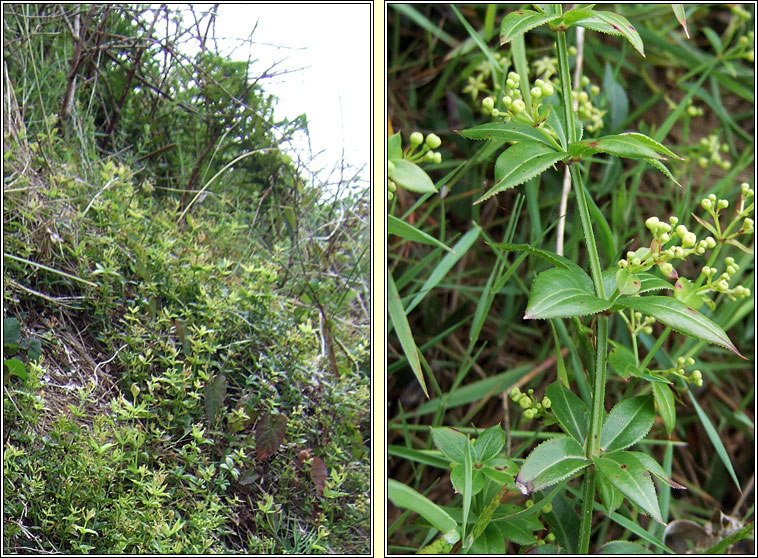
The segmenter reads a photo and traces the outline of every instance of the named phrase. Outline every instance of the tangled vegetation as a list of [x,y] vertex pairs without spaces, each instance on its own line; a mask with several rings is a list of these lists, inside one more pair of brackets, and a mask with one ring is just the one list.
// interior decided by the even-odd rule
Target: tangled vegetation
[[[326,182],[284,150],[293,134],[307,134],[306,119],[274,121],[274,98],[264,92],[265,75],[252,76],[249,62],[232,61],[214,50],[213,13],[192,13],[182,19],[180,11],[121,5],[3,4],[3,134],[3,305],[4,311],[3,552],[190,553],[366,553],[369,548],[370,479],[369,282],[368,189],[356,170],[337,165]],[[182,54],[191,42],[198,54]]]

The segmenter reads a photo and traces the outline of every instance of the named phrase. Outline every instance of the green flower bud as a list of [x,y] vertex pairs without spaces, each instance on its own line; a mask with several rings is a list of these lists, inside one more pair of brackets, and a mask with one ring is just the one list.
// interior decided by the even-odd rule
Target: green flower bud
[[390,192],[394,192],[396,191],[397,187],[396,183],[391,180],[388,180],[388,191]]
[[687,232],[682,239],[682,245],[686,248],[694,246],[697,242],[697,239],[694,233],[690,232]]
[[707,244],[707,247],[710,249],[714,248],[716,246],[716,242],[713,238],[709,236],[705,240]]
[[395,165],[393,161],[389,160],[387,165],[388,173],[390,173],[395,169]]
[[436,134],[432,133],[427,136],[426,141],[426,145],[431,149],[437,149],[441,144],[441,140]]
[[618,267],[622,269],[627,267],[628,264],[626,260],[623,259],[618,261]]
[[719,199],[717,203],[717,208],[719,209],[723,209],[727,208],[729,204],[728,200],[724,199]]
[[735,274],[737,270],[734,266],[727,266],[726,271],[730,276]]
[[524,415],[528,420],[532,420],[535,416],[536,410],[531,408],[529,408],[524,411]]
[[660,240],[662,244],[665,244],[670,241],[671,237],[670,237],[669,233],[664,233],[660,236]]
[[[555,541],[556,537],[553,533],[548,533],[545,538],[546,541],[551,543]],[[543,507],[543,512],[546,513],[550,513],[552,510],[552,505],[553,504],[549,503],[544,506]]]
[[518,84],[520,81],[520,77],[518,73],[512,71],[508,74],[507,78],[513,81]]
[[659,223],[659,219],[657,217],[653,216],[653,217],[648,218],[645,223],[646,227],[650,230],[653,231],[657,230],[657,227]]
[[730,256],[725,258],[725,264],[728,266],[733,266],[735,265],[735,261],[733,257]]
[[514,402],[518,400],[521,396],[521,394],[520,389],[516,386],[512,388],[510,392],[510,396]]
[[596,95],[599,94],[600,90],[599,86],[593,84],[592,86],[591,84],[590,90],[592,95]]
[[589,98],[589,97],[586,91],[580,91],[578,95],[578,99],[579,103],[583,104],[588,102]]
[[708,199],[710,199],[712,203],[715,203],[717,199],[715,194],[709,194],[708,197]]
[[554,88],[551,82],[544,82],[540,87],[544,96],[549,96],[553,94],[554,92]]
[[668,262],[664,262],[660,264],[659,265],[659,269],[664,276],[669,277],[672,275],[674,269],[672,264]]
[[702,387],[703,385],[703,381],[702,379],[703,378],[699,379],[695,382],[696,387]]
[[648,325],[649,326],[644,326],[642,330],[644,334],[650,335],[653,333],[653,329],[652,327]]
[[537,87],[533,87],[530,91],[531,95],[536,99],[538,99],[542,96],[542,92],[541,88]]
[[424,140],[423,134],[420,132],[413,132],[410,136],[410,143],[412,147],[416,147],[422,144]]
[[437,152],[435,152],[434,155],[434,163],[439,164],[441,163],[441,153]]
[[517,99],[515,100],[514,100],[511,106],[511,110],[514,114],[518,114],[522,113],[525,109],[525,104],[522,100],[518,99]]
[[[707,158],[702,156],[698,158],[698,164],[701,168],[705,168],[707,167],[709,162]],[[704,204],[703,207],[707,209],[709,208],[706,208]]]
[[494,102],[495,102],[493,98],[488,96],[489,97],[485,97],[482,101],[482,106],[483,106],[485,110],[490,111],[494,108]]
[[543,396],[542,404],[544,408],[549,409],[551,406],[551,401],[546,395],[544,398]]
[[674,226],[678,223],[679,219],[675,216],[671,216],[669,219],[669,223],[673,226]]
[[691,105],[687,107],[687,112],[689,116],[697,116],[698,112],[697,108],[695,106]]
[[688,231],[686,227],[683,225],[678,225],[676,228],[676,233],[680,238],[684,238]]
[[519,398],[518,402],[522,409],[526,409],[530,407],[532,402],[530,397],[527,395],[523,395]]
[[574,56],[577,54],[577,50],[575,46],[573,46],[573,45],[569,47],[568,52],[569,55]]
[[700,370],[694,370],[691,375],[692,378],[696,381],[700,379],[702,379],[702,374]]
[[526,508],[530,508],[534,505],[534,501],[530,499],[525,502],[525,506]]
[[427,151],[424,156],[424,161],[429,162],[434,162],[434,152],[432,151]]

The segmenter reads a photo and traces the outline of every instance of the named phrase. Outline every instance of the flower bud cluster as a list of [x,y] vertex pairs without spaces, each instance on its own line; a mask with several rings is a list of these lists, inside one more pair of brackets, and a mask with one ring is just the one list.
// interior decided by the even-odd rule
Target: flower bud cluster
[[699,153],[698,164],[701,168],[707,168],[713,163],[725,170],[729,170],[732,165],[730,161],[722,157],[722,152],[725,153],[729,151],[728,145],[720,142],[718,131],[711,133],[707,138],[701,138],[700,143],[696,148],[696,153]]
[[525,393],[521,392],[518,387],[511,388],[510,395],[513,402],[517,402],[524,411],[524,416],[530,420],[543,416],[551,406],[551,400],[545,395],[539,403],[534,397],[534,390],[530,389]]
[[[441,160],[441,153],[432,151],[441,146],[441,139],[436,134],[432,133],[428,134],[425,139],[421,132],[415,131],[410,136],[410,150],[404,154],[404,158],[412,162],[427,162],[440,164]],[[421,146],[420,152],[414,155],[415,149]]]
[[[577,102],[577,115],[582,119],[588,122],[586,128],[589,133],[600,129],[603,127],[603,116],[608,111],[600,111],[593,103],[593,99],[599,94],[600,90],[597,85],[590,85],[590,79],[586,76],[581,76],[578,90],[572,92],[572,101]],[[589,84],[589,93],[585,90]]]
[[641,331],[642,332],[650,336],[653,332],[652,324],[656,321],[653,317],[649,316],[645,316],[644,319],[642,313],[636,311],[633,313],[634,319],[634,326],[632,329],[632,334],[635,335]]
[[[651,244],[651,248],[643,247],[633,252],[627,252],[627,259],[623,259],[618,262],[618,268],[628,268],[631,273],[648,270],[656,264],[664,276],[671,278],[678,277],[671,261],[675,259],[686,259],[690,254],[703,255],[706,250],[714,248],[716,244],[715,238],[709,236],[704,239],[698,240],[695,234],[688,230],[686,226],[678,223],[678,218],[674,216],[670,217],[668,222],[661,221],[658,217],[653,216],[646,220],[645,225],[653,234],[654,240]],[[680,244],[663,248],[672,241]]]
[[686,368],[695,364],[695,360],[691,357],[677,357],[676,366],[667,370],[663,370],[655,371],[667,375],[673,375],[682,378],[684,381],[697,387],[703,387],[703,376],[701,371],[697,369],[688,374],[687,375]]
[[704,110],[702,107],[698,107],[693,104],[693,100],[689,99],[686,111],[688,116],[693,117],[700,116],[704,116]]
[[535,80],[534,85],[530,90],[532,101],[532,115],[526,112],[526,104],[523,99],[520,86],[520,75],[515,72],[509,72],[506,81],[505,93],[501,100],[503,106],[507,109],[503,111],[495,108],[496,102],[493,97],[486,97],[482,102],[482,111],[495,117],[503,117],[506,122],[515,118],[530,124],[536,122],[539,115],[538,108],[542,99],[551,96],[555,91],[554,85],[549,81],[539,79]]
[[739,285],[731,289],[729,284],[733,276],[739,268],[733,257],[727,257],[724,262],[726,266],[725,272],[721,273],[715,268],[704,266],[700,272],[706,277],[706,287],[716,292],[725,294],[733,301],[739,298],[745,298],[751,295],[750,289]]

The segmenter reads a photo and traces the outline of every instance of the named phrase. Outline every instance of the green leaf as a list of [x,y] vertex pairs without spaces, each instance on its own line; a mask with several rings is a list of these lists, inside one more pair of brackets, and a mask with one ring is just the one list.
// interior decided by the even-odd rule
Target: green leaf
[[544,24],[561,18],[561,16],[556,14],[541,14],[535,11],[529,10],[517,10],[508,14],[503,18],[500,31],[500,44],[504,45],[512,40],[518,35],[522,34],[534,28]]
[[14,317],[4,318],[3,329],[3,342],[4,346],[13,345],[17,345],[20,338],[20,323],[18,319]]
[[650,396],[643,395],[621,401],[610,412],[603,426],[601,434],[601,451],[610,452],[626,448],[634,444],[644,437],[650,430],[654,422],[655,412],[653,400]]
[[406,357],[427,398],[429,397],[420,363],[417,347],[412,335],[405,311],[402,305],[399,294],[391,273],[389,271],[387,275],[388,287],[388,312],[393,325]]
[[620,451],[592,458],[599,475],[603,476],[631,502],[660,523],[663,523],[656,495],[655,488],[648,472],[635,456],[628,452]]
[[620,299],[613,304],[612,311],[616,311],[621,308],[631,309],[653,317],[658,321],[681,333],[727,348],[741,358],[745,359],[733,344],[721,327],[697,311],[672,297],[651,296],[640,298],[635,297]]
[[628,268],[620,268],[616,273],[616,285],[622,295],[632,295],[637,293],[641,287],[641,282],[637,276],[630,273]]
[[581,20],[586,19],[593,16],[594,12],[591,8],[585,8],[577,8],[569,10],[563,15],[562,23],[566,28],[570,27],[574,25]]
[[505,539],[501,534],[500,529],[495,525],[490,524],[485,527],[484,532],[476,539],[468,550],[468,554],[481,555],[505,554]]
[[693,284],[685,277],[680,277],[677,281],[674,287],[674,295],[676,299],[695,310],[700,310],[705,301],[704,295],[697,292],[697,287]]
[[464,454],[465,448],[468,442],[466,435],[458,431],[448,427],[432,427],[431,430],[432,439],[436,447],[453,463],[463,463],[464,459]]
[[531,126],[522,125],[514,123],[491,122],[486,124],[467,129],[459,132],[462,136],[468,139],[479,140],[487,140],[491,139],[502,140],[513,142],[526,141],[535,141],[550,146],[549,142],[546,139],[541,133]]
[[455,520],[442,508],[412,488],[391,478],[387,480],[388,498],[397,507],[414,511],[426,520],[435,528],[445,535],[445,540],[451,544],[457,542],[460,538]]
[[[637,272],[635,277],[640,280],[640,289],[637,294],[642,294],[646,292],[673,288],[670,283],[651,273],[643,272]],[[607,270],[603,271],[603,280],[606,294],[609,300],[613,298],[614,289],[617,289],[616,282],[616,275],[618,268],[612,268]]]
[[450,252],[453,252],[449,247],[435,238],[406,222],[391,215],[387,215],[387,228],[388,234],[393,234],[410,241],[419,242],[440,247]]
[[398,185],[411,191],[419,193],[437,193],[438,191],[428,174],[416,164],[404,159],[389,159],[395,165],[392,170],[388,172],[388,177]]
[[555,382],[548,386],[545,393],[549,398],[551,402],[550,410],[552,410],[563,430],[575,439],[578,443],[583,444],[585,440],[589,426],[589,412],[585,403],[577,396],[572,392],[566,388],[559,382]]
[[552,500],[552,510],[542,516],[546,522],[551,532],[555,534],[557,543],[565,549],[563,553],[575,554],[579,543],[580,525],[580,519],[575,507],[575,501],[569,498],[562,492],[554,496]]
[[204,405],[209,424],[213,427],[216,421],[216,417],[219,410],[223,405],[227,389],[226,377],[224,373],[220,373],[206,386],[204,394],[205,400]]
[[[456,492],[465,495],[466,493],[466,470],[465,463],[457,463],[452,465],[451,469],[450,480],[453,487]],[[470,475],[470,486],[469,491],[472,496],[481,492],[485,485],[485,478],[481,469],[472,469]]]
[[620,157],[635,159],[660,159],[668,157],[682,160],[663,145],[649,137],[639,133],[629,132],[623,134],[603,136],[599,138],[575,142],[569,146],[569,152],[573,156],[585,156],[589,153],[603,152]]
[[662,466],[652,457],[642,452],[632,451],[627,452],[628,453],[635,456],[646,469],[654,476],[658,478],[667,484],[672,488],[677,489],[685,489],[685,487],[674,481],[667,476]]
[[[464,450],[464,461],[463,466],[457,466],[464,470],[464,480],[462,493],[463,501],[463,509],[462,511],[463,517],[461,525],[462,527],[462,536],[466,550],[473,541],[466,538],[466,529],[471,506],[471,501],[474,494],[473,479],[474,472],[473,467],[473,447],[471,441],[467,438]],[[478,477],[482,479],[481,485],[483,489],[484,482],[483,475],[477,469]]]
[[612,369],[621,377],[625,379],[632,375],[637,376],[639,371],[633,354],[628,348],[613,341],[609,340],[613,347],[608,354],[608,361]]
[[698,403],[691,391],[687,387],[687,391],[695,409],[699,419],[716,451],[717,454],[724,464],[730,476],[740,492],[743,491],[737,478],[728,453],[724,446],[720,436],[706,414]]
[[556,267],[571,270],[577,273],[583,273],[582,268],[572,261],[565,257],[544,249],[535,248],[527,244],[515,244],[503,242],[504,243],[491,244],[493,247],[505,250],[524,251],[545,261]]
[[676,184],[680,189],[682,186],[671,173],[666,166],[659,161],[655,159],[649,158],[645,158],[646,161],[657,169]]
[[486,462],[481,468],[482,473],[488,478],[501,485],[508,484],[513,484],[515,475],[518,473],[518,468],[514,463],[503,456],[499,456]]
[[637,543],[626,541],[611,541],[601,546],[596,552],[599,554],[625,555],[630,556],[636,555],[653,554],[650,550]]
[[623,495],[607,478],[602,475],[596,475],[596,485],[598,494],[607,514],[611,516],[613,512],[620,507],[623,502]]
[[674,398],[672,391],[666,384],[655,382],[651,384],[656,405],[667,432],[670,435],[675,425],[676,419],[676,412]]
[[585,457],[583,448],[574,438],[564,437],[558,437],[539,444],[525,460],[517,477],[516,485],[523,494],[529,494],[543,489],[570,477],[578,473],[589,465],[589,460]]
[[643,44],[639,34],[626,18],[620,15],[610,12],[598,11],[594,11],[592,18],[587,19],[580,21],[577,25],[593,30],[616,35],[620,35],[627,39],[634,48],[638,51],[641,56],[645,57]]
[[476,462],[480,463],[484,463],[497,456],[505,448],[506,438],[505,433],[499,425],[494,425],[483,432],[476,440],[474,445]]
[[689,39],[690,37],[689,31],[687,25],[686,16],[683,4],[671,4],[671,6],[676,18],[682,26],[685,32],[686,37]]
[[446,254],[429,276],[419,291],[411,302],[405,309],[405,314],[408,314],[444,277],[477,240],[481,232],[481,228],[474,223],[472,229],[467,232],[452,248],[451,252]]
[[544,144],[533,141],[521,141],[504,151],[498,158],[495,165],[495,175],[496,185],[485,194],[475,201],[476,205],[496,194],[518,185],[541,173],[559,161],[567,157],[566,153],[558,152]]
[[592,281],[584,271],[578,272],[574,270],[554,268],[545,271],[537,275],[532,286],[525,314],[524,319],[536,319],[561,318],[594,314],[608,309],[612,304],[594,295]]
[[28,379],[28,375],[25,364],[21,360],[14,358],[9,359],[3,361],[6,368],[7,367],[9,375],[14,375],[20,378],[25,381]]
[[402,141],[400,133],[396,133],[388,138],[387,149],[387,156],[388,160],[394,160],[403,158],[402,149]]
[[628,115],[629,104],[625,89],[619,84],[614,75],[614,72],[609,62],[606,61],[604,70],[603,85],[603,91],[607,99],[610,118],[610,130],[615,130],[622,125]]

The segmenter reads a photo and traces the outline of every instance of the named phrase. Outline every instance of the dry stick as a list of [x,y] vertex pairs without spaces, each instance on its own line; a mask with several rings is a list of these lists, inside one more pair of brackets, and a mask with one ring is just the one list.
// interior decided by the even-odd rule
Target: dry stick
[[[563,187],[560,201],[559,212],[559,219],[557,227],[556,253],[563,256],[564,236],[568,196],[571,188],[571,179],[569,166],[566,164],[563,182]],[[576,27],[577,31],[577,55],[575,68],[574,83],[578,84],[581,73],[583,58],[584,27]],[[578,107],[578,98],[573,101],[574,110],[576,111]]]

